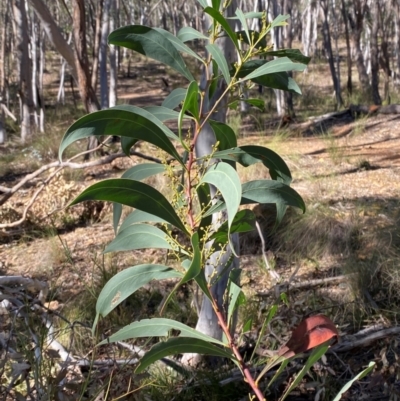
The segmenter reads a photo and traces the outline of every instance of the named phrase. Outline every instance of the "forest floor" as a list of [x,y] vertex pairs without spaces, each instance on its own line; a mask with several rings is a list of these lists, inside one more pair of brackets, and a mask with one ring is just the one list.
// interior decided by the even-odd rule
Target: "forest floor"
[[[285,159],[293,175],[293,186],[305,200],[308,211],[303,215],[290,211],[276,233],[268,235],[271,225],[271,210],[259,208],[255,210],[267,236],[267,258],[285,282],[290,279],[291,285],[286,293],[286,303],[280,303],[278,310],[263,338],[263,348],[276,348],[287,340],[291,329],[307,316],[320,313],[328,315],[338,327],[341,338],[377,324],[381,329],[397,327],[400,311],[400,115],[371,116],[349,121],[338,120],[329,126],[312,132],[299,122],[280,129],[270,123],[268,117],[255,111],[250,118],[231,113],[229,120],[236,127],[240,144],[257,144],[269,147],[277,152]],[[0,232],[0,275],[21,275],[47,281],[51,289],[51,297],[47,306],[71,321],[82,321],[92,326],[96,295],[109,277],[123,268],[147,261],[154,263],[162,261],[165,256],[161,252],[137,251],[127,254],[102,254],[103,249],[114,236],[109,205],[97,204],[64,210],[65,205],[84,188],[100,179],[120,176],[125,168],[142,161],[134,157],[117,159],[109,165],[61,172],[36,201],[25,225],[7,232]],[[398,334],[385,336],[340,354],[329,354],[325,364],[318,367],[287,400],[331,400],[339,388],[372,361],[376,362],[374,373],[353,386],[343,399],[350,400],[394,400],[400,398],[400,338]],[[274,299],[274,291],[268,292],[274,285],[264,265],[259,236],[254,233],[242,237],[241,247],[242,285],[249,300],[240,316],[240,326],[250,315],[253,319],[253,330],[248,336],[249,342],[261,327]],[[149,286],[129,302],[130,312],[119,310],[103,328],[108,333],[132,320],[155,315],[166,288]],[[143,76],[135,95],[126,95],[134,84],[132,79],[121,89],[121,99],[135,105],[159,104],[166,92],[151,83],[152,71]],[[34,193],[37,181],[12,197],[0,210],[3,224],[19,216],[22,208]],[[188,323],[195,322],[195,312],[190,305],[190,286],[179,294],[166,314]],[[33,168],[21,159],[11,163],[0,175],[0,185],[12,186]],[[172,399],[172,394],[184,392],[182,382],[171,380],[143,395],[144,399]],[[112,368],[112,375],[117,378],[110,387],[110,394],[115,397],[125,394],[132,372]],[[94,342],[84,329],[74,337],[73,352],[78,355],[85,355]],[[238,170],[243,180],[260,178],[260,169],[253,167]],[[229,393],[209,398],[205,387],[197,397],[180,399],[241,399]],[[313,280],[325,279],[349,273],[347,280],[313,285]],[[1,163],[13,150],[12,145],[0,146]],[[151,148],[142,145],[137,151],[158,157]],[[59,339],[68,347],[71,336],[63,332]],[[108,383],[103,369],[96,377],[99,383]],[[162,179],[156,178],[151,183],[165,189]],[[132,399],[142,399],[139,395],[132,395]],[[133,379],[133,388],[140,385]],[[308,282],[309,286],[295,287]],[[275,399],[272,393],[267,400]]]

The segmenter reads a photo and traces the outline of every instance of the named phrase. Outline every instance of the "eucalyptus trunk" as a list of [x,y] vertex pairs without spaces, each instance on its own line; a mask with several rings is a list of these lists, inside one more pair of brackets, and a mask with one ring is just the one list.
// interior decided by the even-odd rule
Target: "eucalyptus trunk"
[[371,50],[371,82],[372,98],[375,105],[381,105],[382,103],[381,97],[379,93],[379,58],[378,41],[379,19],[379,7],[376,1],[374,0],[371,3],[370,13],[372,22],[370,46]]
[[332,48],[330,31],[328,18],[329,8],[328,0],[321,0],[321,6],[323,10],[324,17],[323,22],[323,34],[325,49],[327,56],[334,88],[337,108],[341,107],[343,102],[341,96],[341,91],[339,78],[335,67],[334,60],[333,52]]
[[[219,251],[212,254],[205,264],[205,275],[209,280],[216,275],[222,274],[221,278],[213,285],[210,290],[211,294],[217,303],[219,310],[226,311],[226,306],[224,297],[230,273],[234,269],[239,268],[239,259],[233,254],[232,249],[228,246],[224,253]],[[217,318],[210,301],[207,297],[203,296],[196,329],[197,330],[214,338],[218,339],[222,339],[222,331]],[[211,153],[216,141],[215,134],[207,122],[199,135],[195,149],[197,158]],[[236,61],[236,50],[231,40],[226,36],[220,38],[215,42],[224,54],[229,63]],[[208,101],[208,96],[205,94],[202,113],[206,113],[211,110],[216,100],[220,98],[227,86],[226,82],[221,79],[218,83],[217,88],[212,98]],[[219,104],[218,110],[213,113],[212,119],[221,122],[225,122],[228,105],[228,98],[226,95]],[[186,354],[183,359],[184,363],[196,364],[200,361],[200,356],[196,354]],[[221,224],[221,214],[213,214],[213,229],[217,229]],[[233,0],[227,10],[227,15],[232,16],[237,8],[236,4],[236,0]],[[238,254],[239,248],[239,239],[237,234],[233,234],[232,239],[236,254]],[[202,90],[208,91],[206,72],[204,72],[200,83]],[[211,198],[215,195],[216,191],[215,187],[210,186]],[[206,20],[206,31],[210,24],[209,20]],[[234,22],[232,22],[232,29],[234,29]]]
[[21,141],[24,143],[33,132],[32,116],[33,110],[33,97],[31,81],[32,77],[32,71],[29,56],[29,44],[28,25],[25,4],[25,0],[14,0],[13,5],[13,10],[15,31],[15,35],[17,44],[16,48],[17,54],[17,66],[19,79],[18,86],[18,92],[20,103],[21,127]]
[[346,45],[347,73],[347,91],[350,96],[352,93],[352,63],[351,50],[349,30],[348,23],[348,15],[347,8],[345,2],[345,0],[341,0],[341,9],[344,26],[345,34]]

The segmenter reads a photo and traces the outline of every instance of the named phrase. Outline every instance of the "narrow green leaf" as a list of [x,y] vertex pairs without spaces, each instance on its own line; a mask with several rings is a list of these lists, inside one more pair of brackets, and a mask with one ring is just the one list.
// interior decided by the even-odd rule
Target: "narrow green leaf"
[[251,98],[247,99],[243,99],[243,101],[257,108],[262,111],[266,110],[265,109],[265,104],[263,100],[254,98]]
[[177,285],[173,289],[170,293],[163,305],[161,311],[162,312],[176,291],[180,286],[197,277],[197,276],[201,271],[202,264],[201,263],[201,252],[199,244],[199,236],[197,232],[192,235],[191,241],[193,253],[193,258],[191,261],[190,265],[185,274]]
[[59,155],[60,159],[65,148],[75,141],[91,136],[112,135],[122,136],[123,138],[131,138],[134,142],[141,140],[151,143],[169,154],[182,164],[183,163],[179,154],[169,139],[179,140],[177,136],[157,118],[152,114],[140,108],[129,105],[121,105],[112,108],[95,112],[82,117],[69,127],[62,140],[59,150]]
[[180,322],[165,318],[153,318],[151,319],[145,319],[134,322],[124,327],[117,332],[101,342],[98,345],[106,344],[110,342],[123,341],[130,338],[151,337],[167,337],[171,330],[175,330],[180,331],[179,338],[193,338],[223,346],[222,342],[198,331]]
[[333,400],[334,401],[339,401],[342,397],[345,392],[349,390],[349,389],[353,384],[354,382],[363,378],[371,372],[375,366],[375,362],[370,362],[367,368],[365,369],[348,382],[346,383]]
[[307,56],[303,55],[299,49],[279,49],[281,50],[272,51],[268,51],[264,53],[263,52],[263,56],[285,57],[287,57],[293,61],[296,62],[302,63],[307,65],[310,61],[311,59],[312,58]]
[[199,120],[199,113],[200,113],[198,100],[199,94],[199,89],[197,81],[192,81],[188,87],[186,96],[179,114],[178,123],[178,128],[180,141],[185,150],[189,153],[189,148],[185,142],[182,133],[182,124],[186,111],[190,112],[197,121]]
[[273,28],[287,25],[287,22],[286,22],[290,17],[290,15],[289,14],[283,15],[280,14],[272,21],[267,32]]
[[[241,205],[255,203],[278,204],[276,205],[282,204],[286,206],[292,206],[300,208],[304,213],[305,209],[305,205],[303,200],[299,194],[292,188],[286,184],[278,181],[268,180],[256,180],[242,184],[242,194]],[[208,210],[204,215],[205,216],[220,212],[226,208],[225,202],[219,201]]]
[[211,226],[212,222],[212,216],[210,215],[206,217],[203,216],[204,212],[209,209],[211,205],[210,188],[206,183],[202,185],[198,185],[196,189],[201,209],[201,218],[200,223],[198,228],[199,238],[199,243],[203,242],[203,239],[206,232],[206,228]]
[[159,280],[182,277],[182,274],[166,266],[151,264],[143,264],[128,268],[118,273],[108,281],[102,290],[97,300],[96,306],[97,320],[100,315],[104,317],[108,315],[112,310],[128,297],[134,293],[135,291],[153,280]]
[[241,184],[237,173],[233,167],[228,164],[223,162],[220,162],[210,167],[202,178],[200,184],[205,182],[206,183],[214,185],[221,193],[224,200],[227,206],[228,220],[228,227],[231,227],[233,221],[240,204],[241,196]]
[[270,180],[256,180],[247,182],[242,185],[242,195],[241,204],[262,203],[281,203],[287,206],[292,206],[300,208],[304,213],[306,208],[303,200],[299,194],[291,187],[281,182]]
[[229,68],[226,59],[221,50],[216,44],[209,44],[205,46],[210,55],[211,54],[213,58],[218,65],[227,84],[229,84],[231,80],[231,78],[229,72]]
[[121,139],[121,147],[125,155],[129,157],[131,149],[139,140],[135,138],[130,138],[122,136]]
[[238,41],[236,36],[234,32],[230,26],[227,20],[217,11],[211,7],[206,7],[203,11],[209,15],[220,24],[223,29],[231,39],[236,48],[239,50]]
[[114,233],[117,233],[118,229],[119,222],[122,214],[122,205],[118,203],[113,202],[112,207],[113,205],[113,225]]
[[154,29],[160,33],[168,39],[178,51],[185,53],[195,58],[204,64],[205,62],[202,58],[189,47],[180,39],[169,32],[161,28],[156,28],[156,27],[152,29]]
[[119,231],[125,230],[128,227],[134,224],[139,223],[147,222],[148,224],[149,222],[156,223],[167,223],[166,220],[152,214],[147,213],[136,209],[128,215],[121,225],[119,229]]
[[194,279],[199,286],[203,293],[203,296],[206,296],[211,302],[213,299],[209,289],[209,285],[205,276],[205,271],[203,268],[200,273]]
[[264,54],[263,49],[268,48],[268,44],[264,34],[261,34],[260,32],[253,30],[248,30],[248,33],[250,37],[250,40],[247,35],[247,34],[244,30],[240,30],[235,32],[238,39],[239,40],[243,41],[248,45],[257,43],[256,47],[259,51],[261,50],[260,54]]
[[163,164],[155,163],[142,163],[132,167],[125,171],[121,178],[124,178],[133,180],[140,181],[149,177],[165,172],[165,167]]
[[214,132],[217,142],[219,142],[218,146],[218,150],[220,151],[236,147],[237,145],[237,138],[235,133],[232,128],[228,125],[221,122],[216,121],[212,120],[209,120],[209,123]]
[[172,245],[173,243],[171,238],[163,230],[151,225],[138,223],[131,225],[125,229],[119,231],[114,240],[106,246],[104,253],[120,251],[130,251],[130,250],[155,248],[162,249],[173,249],[178,251],[177,247]]
[[250,319],[246,321],[246,322],[243,326],[242,333],[246,333],[250,331],[251,331],[252,325],[252,318],[250,318]]
[[[290,358],[285,359],[284,357],[277,357],[277,359],[274,364],[274,366],[280,363],[282,363],[281,364],[279,368],[274,375],[270,381],[269,379],[268,386],[269,388],[282,373],[286,367],[292,359]],[[268,367],[271,368],[271,367],[272,366]]]
[[150,186],[139,181],[135,181],[127,179],[109,179],[97,183],[84,190],[70,205],[70,206],[86,200],[99,200],[117,202],[143,211],[157,216],[165,220],[185,233],[187,233],[186,227],[180,219],[171,205],[165,197],[158,191]]
[[231,324],[231,319],[234,312],[237,306],[237,302],[239,298],[239,295],[242,294],[242,290],[236,283],[232,282],[231,281],[229,285],[228,296],[229,301],[228,314],[227,320],[229,327]]
[[182,27],[176,36],[183,42],[191,41],[195,39],[209,40],[208,39],[208,37],[191,27]]
[[306,363],[301,370],[296,376],[296,377],[290,385],[285,391],[280,400],[284,401],[293,389],[297,387],[300,382],[314,364],[325,354],[329,347],[329,344],[323,344],[313,349],[313,350]]
[[179,112],[173,110],[164,106],[151,106],[142,108],[152,114],[162,122],[170,120],[177,120],[178,116],[179,116]]
[[226,160],[231,160],[237,162],[245,167],[247,167],[258,162],[262,162],[269,170],[270,175],[272,179],[281,181],[287,184],[291,183],[292,179],[290,171],[283,159],[278,154],[271,150],[262,146],[251,145],[235,148],[219,151],[214,153],[214,157]]
[[[247,19],[251,19],[256,18],[258,19],[263,17],[264,13],[262,12],[247,12],[249,13],[245,13],[244,16]],[[238,19],[238,16],[231,16],[233,17],[228,17],[228,19],[234,19],[234,20]]]
[[155,29],[146,26],[138,25],[131,25],[117,29],[110,33],[107,41],[111,44],[128,48],[148,57],[152,58],[160,62],[169,66],[177,71],[190,81],[194,79],[184,62],[181,56],[175,47],[175,45],[166,36]]
[[178,88],[172,91],[165,99],[162,104],[162,106],[170,109],[174,109],[178,107],[184,100],[186,96],[187,90],[188,89]]
[[204,340],[189,338],[171,338],[165,342],[161,342],[153,346],[149,352],[144,355],[134,373],[142,373],[148,366],[162,358],[172,355],[175,355],[183,353],[193,353],[217,356],[224,358],[235,359],[232,353],[225,349],[220,348]]
[[239,9],[237,9],[235,13],[242,25],[242,27],[246,34],[247,40],[248,38],[249,44],[251,41],[250,35],[249,33],[249,29],[247,23],[246,18],[242,11]]
[[304,71],[306,65],[299,63],[294,63],[287,57],[282,57],[268,62],[256,69],[251,73],[246,76],[239,81],[244,82],[264,75],[281,72],[294,71]]
[[224,244],[228,243],[229,239],[229,234],[236,233],[242,233],[246,232],[253,231],[255,227],[255,222],[256,218],[254,212],[248,209],[244,209],[237,212],[231,226],[230,230],[229,230],[227,222],[224,222],[218,229],[218,230],[211,234],[209,239],[214,241],[215,244]]
[[[268,325],[271,321],[273,317],[274,317],[278,309],[278,306],[275,302],[270,308],[267,316],[264,321],[258,336],[257,337],[257,341],[252,354],[250,358],[250,362],[253,359],[259,347],[264,335],[264,333]],[[258,376],[257,380],[258,382],[266,372],[270,369],[273,364],[268,363],[267,365]],[[284,359],[286,358],[281,358]]]
[[179,122],[181,123],[184,117],[186,111],[190,112],[197,121],[199,118],[199,105],[198,101],[199,95],[199,87],[197,81],[192,81],[188,87],[186,96],[181,110],[179,114]]
[[213,10],[220,11],[221,0],[211,0],[212,6],[215,9]]

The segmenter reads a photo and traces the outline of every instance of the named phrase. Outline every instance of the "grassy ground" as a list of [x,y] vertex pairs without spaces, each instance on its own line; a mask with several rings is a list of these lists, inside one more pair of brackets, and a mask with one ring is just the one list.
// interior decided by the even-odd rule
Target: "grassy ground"
[[[281,276],[283,281],[291,278],[293,285],[279,301],[277,313],[262,336],[262,349],[275,349],[287,340],[291,329],[306,316],[323,313],[332,318],[343,336],[375,323],[385,326],[395,325],[399,317],[400,261],[399,193],[400,189],[400,123],[396,116],[362,119],[331,127],[311,136],[303,132],[300,123],[278,129],[273,111],[273,94],[267,91],[263,96],[267,106],[267,113],[252,111],[248,117],[231,112],[228,118],[242,144],[256,143],[268,146],[284,157],[294,176],[293,187],[306,199],[307,211],[303,216],[290,209],[278,230],[271,234],[273,214],[270,208],[255,209],[266,236],[268,262]],[[68,210],[62,208],[84,188],[100,179],[117,176],[139,159],[119,159],[111,165],[81,170],[66,170],[59,174],[39,198],[23,226],[0,234],[0,269],[3,274],[14,275],[22,274],[49,282],[51,290],[46,305],[52,312],[57,340],[76,355],[94,360],[109,358],[126,359],[126,364],[66,371],[59,368],[57,356],[42,343],[42,358],[39,363],[28,331],[33,327],[43,342],[47,335],[39,318],[29,311],[26,319],[3,319],[0,331],[6,334],[13,330],[13,343],[16,353],[0,366],[1,385],[5,390],[19,371],[25,372],[22,362],[29,365],[32,388],[48,388],[48,399],[57,399],[61,387],[67,382],[66,399],[95,399],[192,400],[238,400],[246,397],[246,387],[237,380],[225,386],[218,384],[223,378],[232,377],[231,366],[199,369],[185,377],[162,365],[157,365],[144,375],[134,375],[130,352],[120,346],[94,347],[103,336],[134,320],[158,315],[159,305],[173,283],[147,286],[133,296],[101,323],[95,336],[91,332],[97,295],[109,278],[119,270],[138,263],[163,261],[164,255],[158,252],[138,251],[133,253],[101,254],[104,247],[113,237],[109,205],[90,205]],[[399,340],[393,336],[343,355],[329,356],[325,366],[317,366],[289,400],[315,399],[318,392],[330,401],[338,388],[372,360],[377,362],[374,390],[381,388],[392,396],[397,394]],[[83,114],[82,109],[69,107],[55,107],[49,111],[45,135],[38,135],[22,147],[17,141],[17,128],[10,125],[11,141],[0,148],[0,185],[13,185],[27,173],[55,159],[62,134],[71,122]],[[240,345],[251,348],[274,302],[273,294],[266,294],[273,284],[265,266],[258,235],[252,232],[241,239],[242,285],[248,299],[240,314],[238,326],[242,326],[251,318],[254,324]],[[304,95],[295,99],[298,123],[309,117],[331,111],[332,105],[326,67],[314,62],[299,79]],[[138,60],[136,78],[120,78],[120,101],[141,106],[160,101],[166,94],[155,77],[169,72],[156,65],[146,66],[143,60]],[[194,288],[186,285],[170,303],[165,315],[191,325],[196,322],[196,313],[191,301]],[[13,197],[0,208],[1,222],[17,220],[23,207],[35,190],[36,182]],[[295,289],[295,284],[351,273],[349,281]],[[242,181],[265,177],[258,166],[239,170]],[[356,387],[347,399],[355,400],[372,391],[366,382]],[[16,397],[18,392],[24,397],[28,391],[24,380],[14,385],[9,398]],[[268,400],[279,399],[278,395],[290,379],[279,383],[268,396]],[[142,146],[139,151],[156,156],[153,149]],[[163,180],[152,183],[165,189]],[[300,365],[288,371],[290,378]],[[135,345],[144,346],[150,345],[136,340]],[[178,85],[172,76],[170,86]]]

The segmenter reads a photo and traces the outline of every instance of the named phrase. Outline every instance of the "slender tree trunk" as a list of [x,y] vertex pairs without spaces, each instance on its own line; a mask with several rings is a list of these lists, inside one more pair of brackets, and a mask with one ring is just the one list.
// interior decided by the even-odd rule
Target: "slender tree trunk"
[[[100,106],[93,88],[91,85],[91,80],[89,70],[89,64],[87,52],[86,35],[85,9],[84,0],[73,0],[73,27],[75,48],[76,60],[76,68],[78,76],[78,83],[80,95],[87,113],[93,112],[99,110]],[[96,136],[91,136],[88,141],[88,149],[94,149],[98,144],[98,140]],[[85,158],[86,160],[89,156],[87,154]]]
[[[211,288],[211,294],[217,302],[218,306],[221,311],[225,311],[226,307],[224,295],[227,285],[230,272],[239,267],[239,261],[237,257],[233,257],[232,251],[229,247],[221,256],[221,252],[215,252],[205,264],[205,274],[208,279],[221,273],[226,268],[226,264],[233,260],[220,279]],[[208,297],[203,297],[198,321],[196,326],[196,330],[218,339],[222,339],[222,331],[218,323],[217,318]],[[214,133],[209,124],[206,124],[200,134],[196,146],[196,156],[201,157],[211,152],[216,140]],[[227,59],[229,64],[236,59],[236,52],[234,46],[228,37],[222,37],[215,42],[223,52]],[[212,106],[215,102],[223,93],[226,88],[226,82],[221,79],[213,96],[209,102],[205,100],[203,112],[211,110]],[[219,105],[218,109],[213,115],[212,119],[225,123],[228,100],[226,96]],[[198,355],[193,355],[189,354],[185,356],[184,361],[190,363],[197,363],[199,359]],[[236,1],[233,0],[227,10],[227,16],[233,16],[236,9]],[[221,216],[217,214],[213,216],[213,225],[216,229],[221,223]],[[236,234],[232,236],[232,240],[235,245],[236,251],[238,253],[238,237]],[[204,73],[200,85],[204,90],[207,84],[206,76]],[[211,198],[215,195],[216,191],[215,187],[211,186]],[[206,94],[205,99],[209,99]]]
[[[284,93],[284,102],[285,112],[290,118],[295,118],[295,114],[293,102],[293,96],[292,92],[286,91]],[[283,47],[291,49],[292,47],[293,34],[292,27],[293,22],[291,19],[288,24],[285,28],[285,40],[286,42]],[[292,2],[289,0],[284,0],[283,5],[283,14],[287,14],[292,15]],[[291,77],[293,76],[292,71],[287,74]]]
[[348,25],[348,15],[346,7],[345,0],[341,0],[341,8],[342,16],[344,23],[345,35],[346,43],[347,65],[347,91],[350,96],[352,93],[352,61],[351,52],[350,39]]
[[33,132],[32,115],[33,111],[32,90],[31,80],[32,76],[31,71],[31,63],[29,59],[29,41],[26,10],[24,0],[14,0],[13,7],[13,11],[16,31],[15,35],[17,42],[17,61],[19,76],[19,87],[18,92],[20,101],[21,127],[21,141],[24,143]]
[[[117,63],[117,54],[116,56],[117,50],[115,45],[110,45],[109,48],[110,73],[110,78],[109,101],[109,106],[114,107],[117,103],[117,80],[118,76]],[[111,33],[115,28],[115,24],[117,17],[119,13],[119,4],[118,0],[112,0],[110,16],[109,28]]]
[[89,69],[89,64],[87,51],[86,34],[85,9],[84,0],[73,0],[73,26],[75,50],[75,63],[78,76],[78,81],[79,91],[84,104],[85,109],[88,113],[99,110],[100,106],[95,93],[91,84]]
[[32,91],[33,113],[33,120],[36,127],[39,126],[38,105],[37,83],[38,71],[38,54],[37,50],[38,46],[38,28],[36,24],[34,12],[32,10],[31,17],[31,30],[30,51],[32,63],[32,75],[31,79]]
[[7,27],[8,27],[8,17],[7,12],[8,4],[3,4],[4,8],[0,9],[0,17],[3,22],[3,26],[1,27],[0,42],[0,144],[5,143],[7,139],[7,136],[5,124],[5,117],[3,107],[2,107],[5,102],[6,75],[6,61],[5,63],[6,55]]
[[40,112],[39,119],[39,129],[41,133],[44,133],[45,127],[44,129],[45,123],[45,110],[43,90],[43,77],[45,65],[45,32],[39,32],[41,38],[39,48],[39,54],[40,52],[39,61],[38,87],[39,114]]
[[102,17],[104,0],[99,0],[97,5],[96,16],[94,39],[93,54],[93,63],[91,75],[91,84],[94,91],[96,91],[97,85],[98,74],[99,58],[99,54],[100,42],[102,26]]
[[381,105],[382,101],[379,92],[379,60],[378,41],[379,19],[379,14],[378,3],[372,0],[370,12],[372,22],[370,48],[371,46],[371,80],[372,98],[375,105]]
[[365,9],[366,5],[364,0],[353,0],[354,16],[354,20],[349,13],[349,19],[352,35],[353,46],[355,54],[356,64],[361,85],[364,92],[369,94],[371,91],[371,89],[363,55],[361,48],[361,35],[363,28],[363,24]]
[[394,37],[395,39],[394,43],[395,61],[395,82],[398,86],[400,83],[400,0],[394,0],[394,11],[395,9],[394,17],[395,33]]
[[334,63],[333,50],[332,52],[331,39],[328,19],[329,5],[327,0],[321,0],[321,6],[323,10],[324,15],[323,24],[323,33],[325,48],[328,57],[328,61],[332,78],[335,94],[336,99],[336,103],[338,108],[342,106],[341,90],[340,85]]
[[108,50],[107,39],[109,31],[110,10],[111,4],[111,0],[105,0],[104,4],[102,20],[102,24],[99,56],[100,70],[100,104],[102,109],[109,108],[109,99],[108,76],[107,62],[108,58],[107,56]]
[[[278,116],[282,117],[285,113],[284,94],[282,90],[274,89],[274,91],[276,98],[276,107]],[[278,50],[280,46],[280,41],[281,33],[280,35],[281,27],[276,27],[271,30],[271,37],[273,45],[273,50]],[[268,15],[270,22],[279,14],[277,0],[269,0]]]

